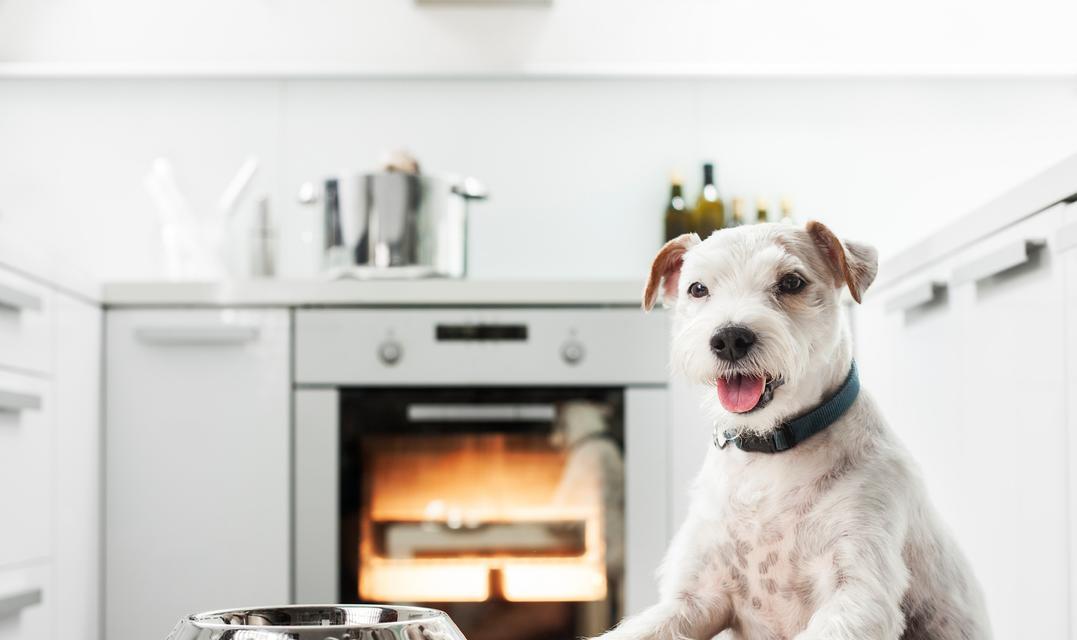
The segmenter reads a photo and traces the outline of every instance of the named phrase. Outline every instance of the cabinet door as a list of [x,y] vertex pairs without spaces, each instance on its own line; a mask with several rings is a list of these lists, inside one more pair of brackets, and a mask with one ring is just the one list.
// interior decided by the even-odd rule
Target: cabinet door
[[961,446],[960,411],[953,399],[952,382],[960,355],[958,314],[946,285],[952,261],[946,260],[910,275],[886,290],[868,292],[863,305],[856,310],[855,352],[864,389],[876,399],[887,422],[910,451],[920,467],[932,499],[948,521],[959,517],[965,501],[957,480],[960,473],[951,460],[951,452]]
[[[951,272],[952,294],[959,311],[959,363],[942,382],[960,411],[959,442],[941,453],[956,470],[951,480],[964,498],[964,505],[949,505],[942,514],[951,522],[983,585],[996,638],[1062,638],[1068,634],[1068,583],[1067,496],[1068,470],[1065,413],[1065,329],[1061,258],[1052,252],[1054,234],[1061,221],[1062,209],[1057,207],[1031,217],[963,251]],[[937,424],[940,432],[954,427],[948,424]],[[923,368],[937,367],[929,358]]]
[[1063,269],[1066,330],[1065,343],[1066,373],[1067,377],[1065,397],[1067,421],[1069,473],[1069,514],[1070,604],[1068,609],[1070,613],[1070,639],[1077,640],[1077,329],[1077,274],[1077,204],[1071,204],[1062,212],[1063,222],[1055,238],[1054,249]]
[[54,554],[55,581],[53,602],[57,611],[63,611],[64,629],[78,629],[82,640],[95,640],[100,637],[101,617],[101,522],[102,516],[101,481],[101,362],[102,314],[101,309],[58,293],[55,298],[56,324],[55,426],[56,434],[55,516],[56,520]]
[[288,311],[121,310],[108,313],[106,341],[106,636],[109,640],[139,640],[163,636],[183,614],[218,608],[289,601],[290,392]]

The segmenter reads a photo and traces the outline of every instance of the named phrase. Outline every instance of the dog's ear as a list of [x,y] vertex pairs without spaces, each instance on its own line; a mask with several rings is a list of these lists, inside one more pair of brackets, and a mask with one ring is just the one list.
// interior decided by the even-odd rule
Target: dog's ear
[[853,242],[842,242],[823,224],[813,220],[807,223],[806,230],[817,247],[826,259],[835,277],[835,286],[839,287],[845,284],[856,302],[860,303],[864,293],[873,281],[877,272],[877,250],[869,245]]
[[661,294],[664,304],[671,304],[676,297],[679,288],[678,283],[681,269],[686,252],[701,241],[698,235],[691,233],[682,235],[667,242],[659,251],[652,263],[648,280],[645,288],[642,307],[646,310],[651,310]]

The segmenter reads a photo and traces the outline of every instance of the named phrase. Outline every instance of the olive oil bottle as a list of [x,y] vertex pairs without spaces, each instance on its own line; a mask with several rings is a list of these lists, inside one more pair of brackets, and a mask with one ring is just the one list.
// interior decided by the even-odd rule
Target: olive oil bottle
[[708,162],[703,165],[703,185],[695,205],[695,213],[696,231],[704,240],[715,231],[719,230],[725,226],[725,207],[718,190],[715,178],[714,164]]
[[744,198],[736,197],[731,200],[732,217],[728,226],[733,227],[737,227],[745,224],[744,207]]
[[667,241],[686,233],[694,232],[693,214],[687,207],[683,192],[683,184],[680,176],[674,174],[671,179],[670,195],[667,203],[664,220],[665,240]]
[[788,197],[783,197],[780,202],[781,217],[780,222],[784,224],[795,224],[795,221],[793,217],[793,205],[791,199]]
[[756,223],[765,223],[769,221],[769,215],[768,211],[769,205],[767,199],[763,197],[758,197],[756,203]]

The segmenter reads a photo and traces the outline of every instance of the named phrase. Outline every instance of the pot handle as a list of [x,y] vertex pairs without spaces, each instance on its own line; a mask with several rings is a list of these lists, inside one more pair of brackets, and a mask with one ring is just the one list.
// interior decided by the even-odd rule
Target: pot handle
[[452,186],[452,192],[468,200],[483,200],[487,198],[489,194],[485,186],[477,179],[472,177],[468,177],[463,179],[460,183]]

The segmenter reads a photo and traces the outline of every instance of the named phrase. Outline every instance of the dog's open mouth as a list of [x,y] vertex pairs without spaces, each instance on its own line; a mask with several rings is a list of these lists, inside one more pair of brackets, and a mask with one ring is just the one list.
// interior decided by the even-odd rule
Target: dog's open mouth
[[764,407],[772,400],[774,391],[784,382],[780,377],[774,378],[741,374],[733,374],[727,377],[719,377],[716,383],[717,391],[720,402],[725,409],[733,413],[747,413]]

